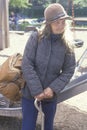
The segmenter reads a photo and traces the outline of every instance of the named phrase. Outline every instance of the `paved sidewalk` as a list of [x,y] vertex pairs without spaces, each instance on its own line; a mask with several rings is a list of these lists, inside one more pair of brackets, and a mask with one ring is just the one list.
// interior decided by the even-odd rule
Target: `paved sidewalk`
[[10,43],[9,47],[2,50],[0,50],[0,66],[7,58],[7,57],[16,53],[19,53],[23,54],[24,48],[26,44],[28,38],[30,34],[28,33],[22,34],[18,34],[14,32],[9,32],[9,43]]

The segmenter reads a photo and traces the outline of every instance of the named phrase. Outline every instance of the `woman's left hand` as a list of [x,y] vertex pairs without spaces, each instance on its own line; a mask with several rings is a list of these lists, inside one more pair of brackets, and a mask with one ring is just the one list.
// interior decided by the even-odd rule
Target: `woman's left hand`
[[52,98],[54,93],[53,92],[51,88],[50,87],[46,87],[48,88],[44,89],[44,92],[45,98]]

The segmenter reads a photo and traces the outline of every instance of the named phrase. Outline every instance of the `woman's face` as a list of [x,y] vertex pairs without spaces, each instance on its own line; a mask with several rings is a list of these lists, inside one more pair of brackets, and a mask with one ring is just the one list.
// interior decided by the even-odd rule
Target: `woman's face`
[[59,19],[55,21],[54,21],[49,25],[51,25],[52,33],[56,34],[60,34],[64,32],[65,24],[65,19]]

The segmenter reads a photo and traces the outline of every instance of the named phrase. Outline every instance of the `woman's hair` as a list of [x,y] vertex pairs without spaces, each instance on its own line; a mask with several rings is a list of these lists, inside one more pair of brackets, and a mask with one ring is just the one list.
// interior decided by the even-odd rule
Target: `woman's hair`
[[72,48],[73,46],[73,42],[74,38],[73,40],[73,34],[71,30],[70,31],[70,27],[67,21],[66,24],[62,37],[62,38],[67,47]]
[[39,32],[39,40],[41,40],[45,35],[45,37],[49,37],[52,31],[51,30],[50,24],[43,24],[40,29]]
[[[73,36],[68,23],[67,21],[65,27],[63,34],[62,32],[62,39],[64,43],[67,47],[72,48],[73,43],[72,45],[73,40]],[[39,31],[39,40],[40,40],[45,36],[46,37],[50,37],[50,35],[52,32],[50,24],[44,24]]]

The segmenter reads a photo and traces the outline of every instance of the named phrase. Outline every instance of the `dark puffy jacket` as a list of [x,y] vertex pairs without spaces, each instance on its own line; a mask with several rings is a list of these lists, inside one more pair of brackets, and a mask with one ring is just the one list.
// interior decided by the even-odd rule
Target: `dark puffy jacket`
[[33,32],[30,37],[26,45],[23,57],[22,64],[22,69],[24,78],[26,81],[25,87],[22,90],[24,96],[28,98],[34,97],[42,92],[44,88],[49,87],[53,90],[56,95],[61,91],[70,80],[74,72],[75,66],[75,57],[74,52],[71,52],[69,48],[66,48],[65,43],[64,45],[61,39],[57,40],[53,43],[52,43],[50,38],[45,37],[41,39],[39,43],[38,44],[38,39],[37,32]]

